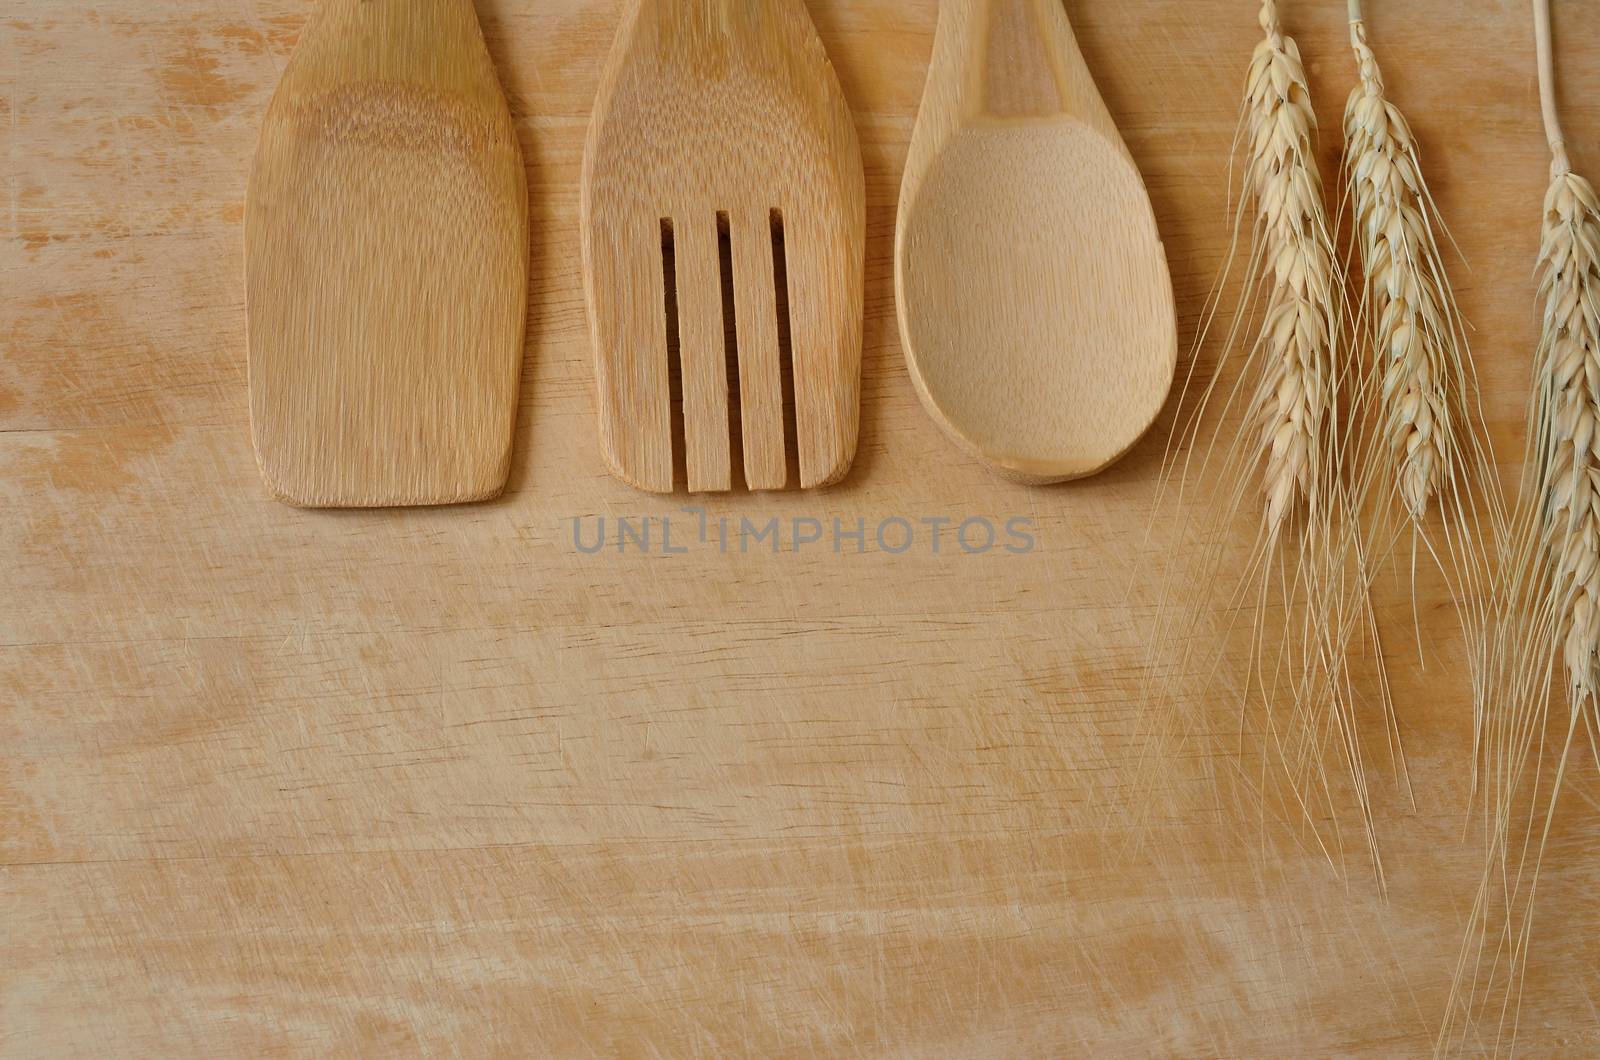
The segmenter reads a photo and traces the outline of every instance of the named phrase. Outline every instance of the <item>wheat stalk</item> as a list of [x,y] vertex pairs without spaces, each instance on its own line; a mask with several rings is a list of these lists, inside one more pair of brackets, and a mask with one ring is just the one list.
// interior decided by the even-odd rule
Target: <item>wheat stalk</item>
[[[1529,465],[1504,580],[1497,594],[1498,643],[1482,753],[1485,774],[1486,862],[1440,1040],[1441,1055],[1454,1046],[1458,1020],[1463,1036],[1501,985],[1496,1044],[1514,1042],[1541,864],[1578,725],[1586,719],[1594,732],[1600,680],[1600,453],[1595,427],[1600,420],[1600,202],[1591,183],[1569,169],[1559,148],[1556,172],[1547,194],[1539,262],[1543,333],[1535,356]],[[1568,710],[1557,767],[1544,795],[1543,829],[1531,822],[1521,835],[1513,825],[1541,799],[1546,731],[1555,697],[1553,674],[1563,676]],[[1492,937],[1496,943],[1487,963],[1483,951]],[[1480,982],[1480,970],[1488,963],[1487,981]]]
[[1503,540],[1505,516],[1486,436],[1466,330],[1439,244],[1447,235],[1426,181],[1420,153],[1409,122],[1390,97],[1364,21],[1361,0],[1348,0],[1350,41],[1360,77],[1346,104],[1344,178],[1351,212],[1351,235],[1363,272],[1357,320],[1370,353],[1353,416],[1369,430],[1353,459],[1353,507],[1363,514],[1365,539],[1358,548],[1371,568],[1390,556],[1406,531],[1411,534],[1413,586],[1419,543],[1440,570],[1464,623],[1473,693],[1475,737],[1480,735],[1489,682],[1491,545]]
[[[1591,183],[1572,171],[1556,107],[1549,0],[1534,0],[1541,100],[1552,158],[1550,187],[1546,193],[1538,264],[1542,331],[1534,360],[1528,453],[1522,496],[1496,600],[1500,633],[1494,656],[1496,669],[1484,739],[1486,864],[1435,1053],[1445,1054],[1464,1042],[1481,1011],[1502,984],[1494,1048],[1514,1047],[1540,873],[1577,728],[1584,721],[1596,733],[1600,669],[1600,305],[1600,202]],[[1542,768],[1557,672],[1564,678],[1567,709],[1558,763],[1546,791]],[[1542,800],[1544,805],[1542,828],[1534,817],[1520,833],[1512,826]],[[1484,950],[1494,941],[1483,983]]]
[[[1259,344],[1260,374],[1249,406],[1261,448],[1265,556],[1270,563],[1291,516],[1300,515],[1300,530],[1282,592],[1299,608],[1299,623],[1279,648],[1278,665],[1288,668],[1287,695],[1273,684],[1259,682],[1269,730],[1301,811],[1309,816],[1312,800],[1332,798],[1327,766],[1329,749],[1344,762],[1380,885],[1383,880],[1360,746],[1349,659],[1355,639],[1373,627],[1364,576],[1350,568],[1356,557],[1349,546],[1347,497],[1340,477],[1343,449],[1337,416],[1344,334],[1344,276],[1337,259],[1314,150],[1316,120],[1298,46],[1283,30],[1275,0],[1263,0],[1259,21],[1264,34],[1253,55],[1245,101],[1250,157],[1247,175],[1252,185],[1266,291]],[[1259,659],[1265,644],[1266,606],[1257,607],[1252,657]],[[1270,585],[1262,584],[1256,598],[1264,606]],[[1271,701],[1287,698],[1287,715]]]
[[[1263,0],[1258,11],[1262,37],[1248,62],[1238,141],[1243,192],[1228,263],[1203,314],[1196,350],[1206,347],[1238,249],[1247,246],[1240,302],[1222,338],[1216,374],[1193,396],[1194,367],[1182,393],[1184,413],[1169,450],[1162,495],[1176,481],[1179,532],[1195,538],[1167,555],[1186,557],[1182,581],[1236,585],[1221,608],[1216,655],[1206,665],[1193,666],[1198,630],[1212,627],[1200,601],[1173,592],[1179,577],[1170,566],[1151,637],[1147,671],[1150,682],[1171,681],[1155,696],[1147,684],[1140,701],[1147,710],[1182,688],[1203,706],[1230,700],[1238,706],[1240,735],[1258,720],[1264,728],[1261,765],[1274,762],[1285,810],[1298,815],[1325,857],[1340,871],[1339,808],[1346,788],[1354,795],[1377,876],[1382,880],[1356,723],[1349,653],[1370,615],[1361,586],[1344,568],[1348,499],[1340,479],[1339,400],[1345,338],[1345,280],[1334,244],[1315,154],[1316,120],[1298,46],[1283,30],[1275,0]],[[1151,726],[1146,749],[1217,739],[1203,712],[1163,709]],[[1244,784],[1243,794],[1267,811],[1279,798],[1240,768],[1244,744],[1238,752],[1202,757],[1223,764],[1213,780]],[[1237,577],[1228,566],[1237,523],[1255,521],[1258,534]],[[1204,502],[1192,513],[1183,508],[1191,490]]]

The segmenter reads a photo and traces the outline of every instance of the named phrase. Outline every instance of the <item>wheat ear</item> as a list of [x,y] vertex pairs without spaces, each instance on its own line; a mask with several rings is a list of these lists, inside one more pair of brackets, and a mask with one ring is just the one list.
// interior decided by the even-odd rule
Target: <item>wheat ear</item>
[[1564,603],[1564,661],[1574,706],[1595,703],[1597,688],[1597,655],[1600,651],[1600,433],[1596,433],[1600,418],[1600,203],[1590,182],[1571,171],[1562,151],[1545,202],[1545,220],[1540,257],[1544,334],[1538,357],[1537,384],[1545,409],[1541,418],[1549,433],[1544,452],[1544,505],[1552,559],[1556,566],[1554,597]]
[[1382,439],[1377,449],[1407,514],[1415,521],[1425,518],[1443,480],[1452,479],[1458,446],[1454,439],[1456,409],[1465,404],[1465,356],[1459,317],[1437,243],[1431,207],[1414,138],[1405,117],[1387,95],[1378,61],[1368,41],[1359,0],[1350,0],[1351,38],[1361,80],[1347,102],[1345,117],[1347,183],[1354,211],[1353,228],[1365,277],[1362,313],[1378,361],[1375,379]]
[[1270,285],[1263,333],[1264,363],[1254,406],[1258,410],[1264,465],[1265,523],[1269,540],[1280,535],[1285,521],[1302,501],[1316,501],[1320,489],[1333,375],[1332,354],[1337,335],[1335,263],[1320,178],[1312,152],[1316,122],[1297,44],[1283,33],[1275,1],[1264,0],[1259,19],[1265,35],[1253,54],[1246,95],[1251,160],[1248,176],[1253,189]]

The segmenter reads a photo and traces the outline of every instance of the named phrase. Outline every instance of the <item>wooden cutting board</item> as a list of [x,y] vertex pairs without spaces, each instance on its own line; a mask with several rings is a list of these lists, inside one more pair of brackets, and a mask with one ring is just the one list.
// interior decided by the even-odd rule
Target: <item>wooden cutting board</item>
[[[621,0],[481,0],[477,8],[527,156],[535,242],[528,354],[508,493],[490,505],[447,511],[313,513],[278,506],[260,489],[248,432],[241,253],[245,180],[263,109],[313,5],[309,0],[10,0],[0,23],[0,693],[0,1057],[552,1056],[1427,1056],[1474,885],[1475,852],[1463,842],[1469,724],[1455,636],[1437,585],[1422,584],[1423,653],[1397,646],[1392,667],[1417,804],[1403,796],[1374,733],[1374,801],[1391,880],[1385,903],[1352,857],[1347,885],[1297,835],[1211,808],[1196,760],[1173,764],[1156,789],[1136,784],[1142,741],[1130,707],[1152,595],[1137,576],[1174,543],[1163,525],[1144,538],[1163,441],[1158,431],[1103,478],[1045,491],[1007,484],[951,452],[906,379],[891,299],[895,200],[935,23],[935,0],[813,0],[808,4],[858,121],[867,171],[868,269],[860,458],[843,486],[818,494],[703,498],[706,519],[609,479],[598,452],[578,259],[577,182],[585,127]],[[1533,328],[1530,280],[1545,173],[1525,5],[1415,0],[1370,11],[1393,94],[1410,113],[1470,270],[1456,273],[1479,350],[1499,452],[1516,460]],[[1250,6],[1227,0],[1071,1],[1073,28],[1147,181],[1171,262],[1185,345],[1224,253],[1226,156],[1255,26]],[[1527,1057],[1595,1055],[1600,917],[1600,784],[1586,759],[1572,781],[1552,847],[1522,1028]],[[1600,21],[1562,0],[1565,115],[1579,164],[1600,173]],[[1330,134],[1353,79],[1340,4],[1286,3]],[[1383,621],[1408,632],[1405,587],[1394,578],[1379,591]],[[1139,791],[1153,812],[1145,846],[1126,843],[1129,804]],[[964,553],[960,524],[988,518],[996,547]],[[1033,550],[1006,551],[1008,519],[1027,519]],[[783,551],[739,537],[779,518]],[[925,519],[947,519],[937,554]]]

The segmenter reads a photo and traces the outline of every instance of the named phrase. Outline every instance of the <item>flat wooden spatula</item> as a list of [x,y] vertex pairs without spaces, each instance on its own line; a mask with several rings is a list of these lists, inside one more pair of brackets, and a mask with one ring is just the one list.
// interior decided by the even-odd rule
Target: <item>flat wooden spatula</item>
[[[590,133],[582,182],[582,246],[597,379],[601,451],[614,474],[637,487],[664,493],[674,489],[673,379],[681,379],[683,466],[689,491],[729,490],[737,469],[750,490],[779,489],[788,483],[786,454],[795,455],[803,488],[839,480],[850,466],[857,442],[864,264],[864,178],[857,136],[834,73],[801,0],[633,0],[602,78]],[[785,422],[784,352],[792,345],[793,423]],[[733,457],[734,426],[742,442],[742,461]],[[731,417],[731,387],[737,387],[739,417]]]
[[250,180],[246,221],[246,260],[252,426],[259,465],[272,492],[287,502],[312,508],[443,504],[487,499],[502,491],[508,474],[526,322],[529,251],[527,186],[519,145],[471,0],[325,0],[308,25],[269,108]]

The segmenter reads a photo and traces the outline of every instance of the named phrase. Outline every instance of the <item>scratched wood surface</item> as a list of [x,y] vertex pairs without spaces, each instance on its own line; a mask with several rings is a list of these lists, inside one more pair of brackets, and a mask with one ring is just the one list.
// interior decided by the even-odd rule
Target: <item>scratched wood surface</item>
[[[1141,747],[1131,699],[1151,597],[1138,578],[1162,540],[1143,538],[1162,448],[1154,437],[1103,478],[1043,491],[1005,483],[953,452],[917,403],[898,347],[891,295],[895,197],[934,30],[935,0],[811,0],[862,134],[869,192],[861,457],[844,485],[822,493],[710,498],[710,516],[743,519],[1031,518],[1038,547],[1026,554],[845,547],[722,552],[676,514],[674,555],[574,548],[573,521],[673,515],[687,500],[642,496],[608,477],[598,454],[578,262],[577,177],[589,108],[620,0],[478,0],[529,168],[535,238],[528,346],[510,491],[497,503],[457,510],[313,514],[276,504],[259,482],[248,431],[241,257],[244,183],[264,105],[311,9],[309,0],[9,0],[0,14],[0,604],[0,1056],[875,1056],[1424,1056],[1435,1035],[1477,871],[1466,815],[1469,722],[1448,608],[1424,585],[1422,653],[1399,651],[1393,665],[1416,805],[1382,765],[1373,795],[1390,876],[1386,901],[1357,864],[1343,878],[1296,834],[1213,810],[1196,762],[1168,762],[1159,786],[1138,781]],[[1545,172],[1524,0],[1402,0],[1370,6],[1374,43],[1429,155],[1438,198],[1472,267],[1459,271],[1502,458],[1515,459],[1533,325],[1530,279]],[[1226,158],[1255,16],[1240,0],[1070,1],[1073,26],[1152,192],[1188,338],[1225,249]],[[1522,1026],[1526,1056],[1595,1056],[1600,790],[1588,761],[1572,783],[1552,845]],[[1600,17],[1568,0],[1558,3],[1568,126],[1579,166],[1600,173]],[[1332,131],[1353,77],[1339,2],[1285,2]],[[1158,802],[1138,844],[1126,825],[1136,800]],[[1404,589],[1386,584],[1379,611],[1405,624]]]

